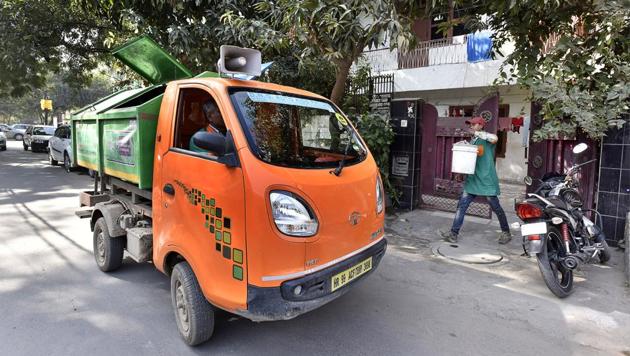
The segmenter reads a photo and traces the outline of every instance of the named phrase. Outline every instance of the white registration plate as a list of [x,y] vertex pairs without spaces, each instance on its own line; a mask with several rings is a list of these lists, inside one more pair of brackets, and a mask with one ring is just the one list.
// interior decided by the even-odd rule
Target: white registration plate
[[546,222],[541,222],[537,223],[525,224],[521,225],[521,232],[522,236],[537,235],[543,235],[547,233],[547,226]]

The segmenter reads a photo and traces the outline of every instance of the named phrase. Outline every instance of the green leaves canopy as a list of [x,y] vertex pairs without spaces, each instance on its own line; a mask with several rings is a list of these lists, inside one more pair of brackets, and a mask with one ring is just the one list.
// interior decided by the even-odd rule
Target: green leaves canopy
[[399,12],[394,1],[386,0],[363,1],[359,0],[330,0],[326,1],[314,0],[257,1],[254,6],[257,11],[256,18],[252,19],[236,11],[228,11],[221,17],[224,23],[242,35],[242,40],[258,48],[271,48],[278,50],[294,48],[299,59],[322,58],[333,64],[336,70],[336,80],[330,96],[333,102],[339,103],[343,95],[346,81],[352,63],[359,57],[366,46],[373,47],[389,41],[393,46],[407,47],[411,40],[411,18],[403,15]]
[[610,124],[617,124],[621,113],[627,112],[630,95],[629,77],[630,73],[630,4],[627,0],[555,1],[526,0],[522,1],[489,1],[480,3],[478,13],[489,15],[485,21],[479,15],[476,19],[494,31],[495,48],[499,48],[508,41],[514,42],[514,52],[507,56],[505,67],[511,75],[511,79],[532,90],[534,99],[543,102],[544,125],[542,129],[535,133],[535,139],[542,139],[562,134],[571,135],[579,128],[593,138],[601,138]]

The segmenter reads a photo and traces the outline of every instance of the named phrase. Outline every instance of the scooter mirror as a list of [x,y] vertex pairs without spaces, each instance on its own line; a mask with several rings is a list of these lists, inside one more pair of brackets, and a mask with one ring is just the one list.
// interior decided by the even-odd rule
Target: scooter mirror
[[584,152],[588,147],[589,146],[585,143],[581,143],[575,146],[574,145],[573,152],[574,154],[578,154]]
[[524,179],[524,183],[529,186],[531,186],[533,182],[533,180],[530,176],[526,176]]

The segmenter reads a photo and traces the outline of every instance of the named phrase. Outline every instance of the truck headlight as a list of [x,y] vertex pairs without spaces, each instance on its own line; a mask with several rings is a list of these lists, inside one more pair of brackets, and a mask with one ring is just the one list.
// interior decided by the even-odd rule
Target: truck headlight
[[376,211],[377,215],[381,213],[383,211],[384,205],[383,192],[383,188],[381,179],[379,175],[377,175],[376,186]]
[[305,237],[313,236],[317,232],[318,226],[318,222],[314,214],[308,204],[294,194],[286,191],[272,191],[270,194],[270,200],[273,218],[277,228],[283,233],[290,236]]

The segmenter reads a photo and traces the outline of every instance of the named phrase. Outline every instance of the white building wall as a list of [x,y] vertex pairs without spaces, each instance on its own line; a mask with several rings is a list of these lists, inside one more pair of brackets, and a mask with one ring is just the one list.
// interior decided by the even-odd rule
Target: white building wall
[[409,69],[402,69],[394,71],[394,76],[395,92],[398,93],[412,91],[421,91],[451,89],[470,88],[474,88],[490,86],[499,75],[499,69],[503,60],[492,60],[475,63],[466,63],[448,64]]

